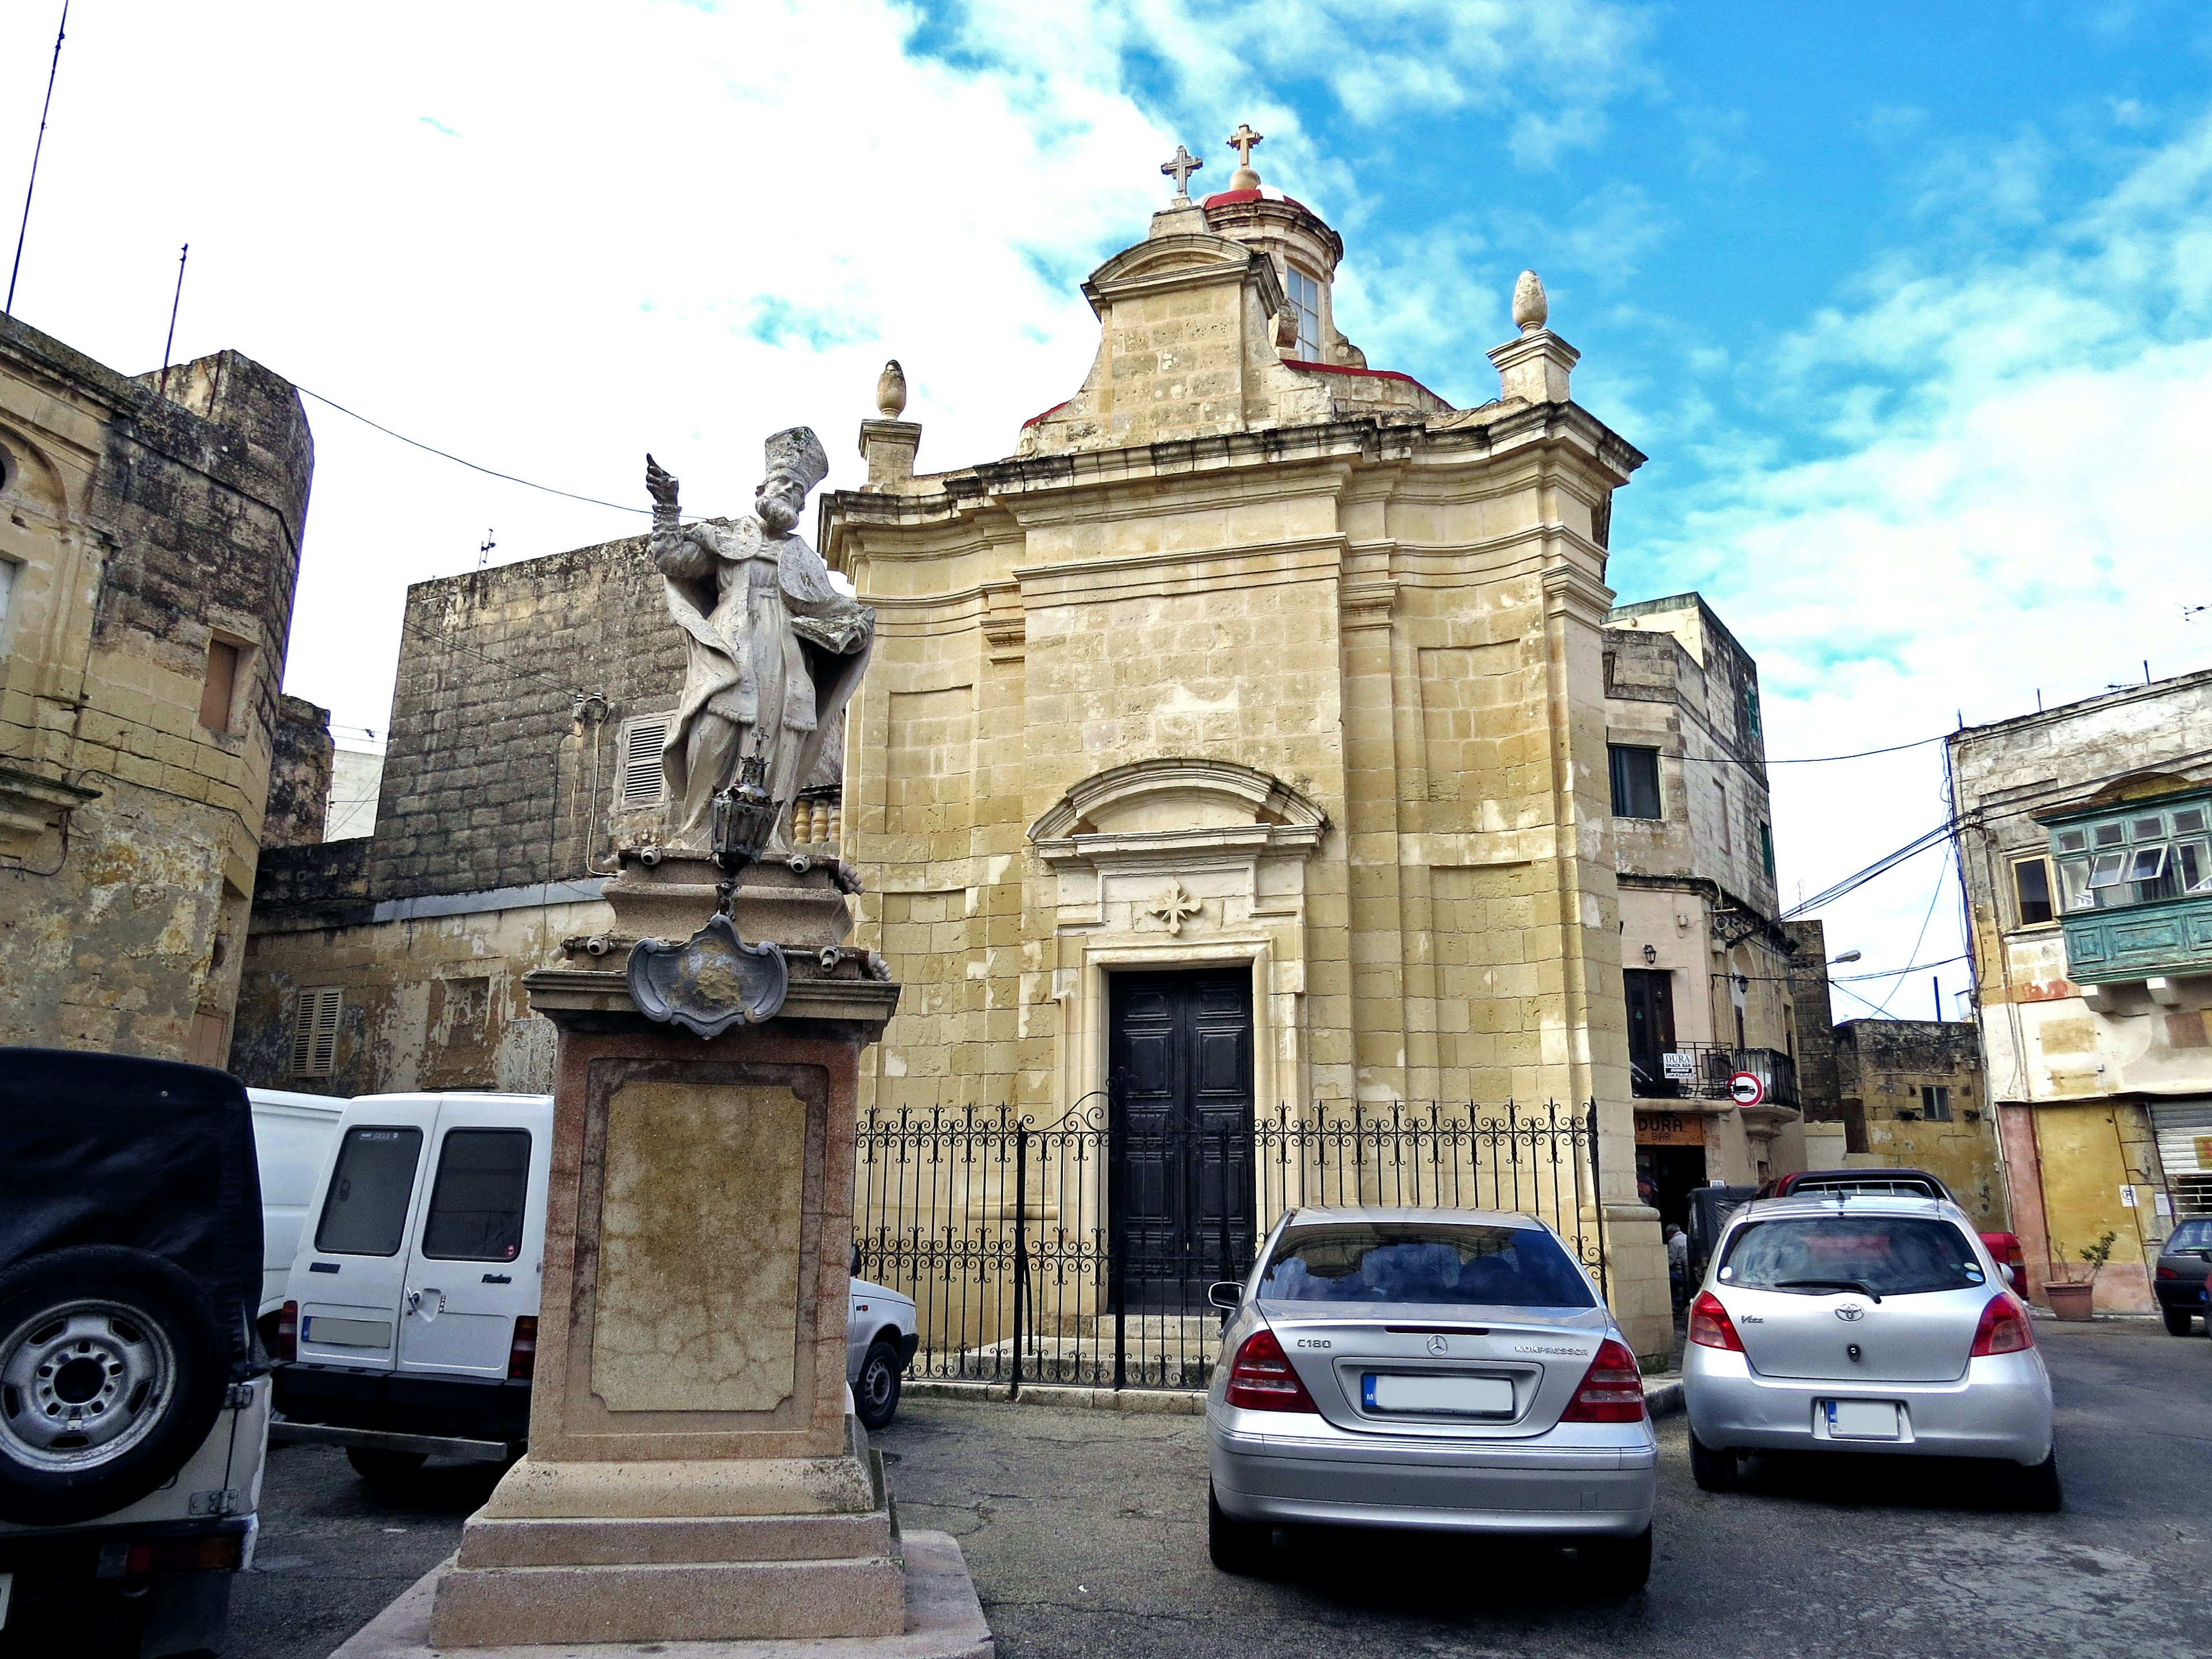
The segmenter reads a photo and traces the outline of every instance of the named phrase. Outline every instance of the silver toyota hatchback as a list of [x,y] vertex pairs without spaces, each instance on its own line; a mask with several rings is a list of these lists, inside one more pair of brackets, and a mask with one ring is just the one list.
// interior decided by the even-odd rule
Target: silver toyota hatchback
[[1649,1576],[1656,1453],[1637,1362],[1586,1274],[1548,1226],[1524,1215],[1488,1211],[1361,1207],[1294,1210],[1270,1234],[1248,1282],[1215,1286],[1217,1301],[1231,1313],[1207,1403],[1210,1557],[1224,1571],[1253,1572],[1265,1565],[1277,1525],[1303,1523],[1540,1534],[1571,1545],[1594,1589],[1621,1595],[1641,1588]]
[[2060,1507],[2051,1386],[2027,1315],[1960,1209],[1938,1199],[1839,1194],[1755,1202],[1735,1212],[1720,1237],[1690,1313],[1683,1370],[1693,1478],[1708,1492],[1735,1486],[1743,1451],[1853,1452],[1996,1460],[2011,1467],[2014,1493],[2027,1508]]

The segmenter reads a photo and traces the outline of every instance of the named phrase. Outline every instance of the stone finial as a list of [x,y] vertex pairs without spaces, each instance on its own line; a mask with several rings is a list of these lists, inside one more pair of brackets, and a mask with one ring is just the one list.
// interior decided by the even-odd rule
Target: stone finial
[[1186,148],[1179,143],[1176,155],[1160,167],[1161,173],[1173,179],[1176,187],[1176,204],[1186,204],[1189,198],[1188,181],[1190,174],[1202,168],[1202,161],[1189,155]]
[[1232,191],[1256,190],[1261,185],[1260,177],[1251,166],[1250,153],[1254,147],[1263,142],[1263,136],[1253,131],[1248,124],[1240,123],[1238,129],[1229,137],[1226,146],[1240,152],[1240,166],[1231,176],[1229,185]]
[[902,413],[907,401],[908,389],[902,366],[896,359],[887,362],[879,377],[876,392],[877,403],[881,415],[885,420],[896,420]]
[[1516,279],[1512,294],[1511,313],[1513,321],[1522,333],[1530,333],[1544,327],[1548,319],[1548,301],[1540,279],[1533,270],[1523,270]]

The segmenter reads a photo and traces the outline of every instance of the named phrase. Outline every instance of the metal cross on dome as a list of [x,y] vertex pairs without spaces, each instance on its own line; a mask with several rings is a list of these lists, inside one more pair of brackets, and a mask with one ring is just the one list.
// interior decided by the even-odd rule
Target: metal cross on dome
[[1159,168],[1163,174],[1171,177],[1175,181],[1178,200],[1188,200],[1188,179],[1190,174],[1202,168],[1204,161],[1191,155],[1184,146],[1179,143],[1175,156]]
[[1240,155],[1240,167],[1246,168],[1250,167],[1250,154],[1252,148],[1263,142],[1263,136],[1251,130],[1248,124],[1240,123],[1240,127],[1226,140],[1228,147],[1239,150]]

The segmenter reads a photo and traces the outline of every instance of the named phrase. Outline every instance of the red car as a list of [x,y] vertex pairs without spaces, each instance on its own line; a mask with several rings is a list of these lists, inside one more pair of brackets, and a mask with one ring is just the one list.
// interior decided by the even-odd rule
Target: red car
[[[1760,1199],[1833,1190],[1900,1194],[1932,1197],[1956,1203],[1957,1200],[1942,1180],[1932,1173],[1917,1169],[1868,1167],[1840,1170],[1796,1171],[1769,1181],[1759,1191]],[[2024,1255],[2018,1236],[2011,1232],[1984,1231],[1978,1235],[1993,1258],[2010,1273],[2013,1290],[2024,1299],[2027,1293]]]

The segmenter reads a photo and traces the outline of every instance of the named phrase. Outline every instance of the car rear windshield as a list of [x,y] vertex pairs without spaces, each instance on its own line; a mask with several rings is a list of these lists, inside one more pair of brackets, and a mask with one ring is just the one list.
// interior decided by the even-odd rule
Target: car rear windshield
[[2164,1248],[2166,1253],[2212,1249],[2212,1220],[2189,1220],[2179,1224],[2168,1238]]
[[1917,1217],[1826,1215],[1753,1221],[1735,1235],[1717,1275],[1725,1285],[1818,1294],[1850,1290],[1880,1295],[1959,1290],[1984,1285],[1986,1278],[1971,1243],[1957,1227],[1943,1220]]
[[1586,1308],[1595,1304],[1588,1278],[1550,1233],[1536,1227],[1380,1222],[1324,1224],[1286,1230],[1270,1258],[1258,1293],[1262,1300],[1322,1303],[1407,1304]]
[[428,1258],[506,1261],[514,1260],[520,1254],[532,1138],[526,1130],[454,1129],[445,1135],[422,1236],[422,1254]]
[[347,1131],[337,1158],[316,1236],[316,1250],[333,1254],[384,1256],[397,1255],[403,1239],[422,1138],[417,1127],[361,1126]]

